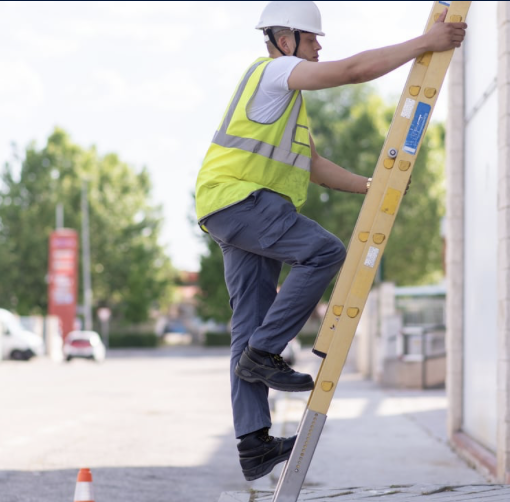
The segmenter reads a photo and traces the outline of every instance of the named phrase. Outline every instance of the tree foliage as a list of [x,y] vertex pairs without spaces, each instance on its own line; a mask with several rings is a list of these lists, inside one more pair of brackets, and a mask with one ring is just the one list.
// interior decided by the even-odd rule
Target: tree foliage
[[[404,198],[391,235],[387,244],[380,272],[381,279],[394,282],[399,285],[411,285],[433,282],[441,277],[441,250],[440,221],[444,213],[444,185],[443,181],[444,151],[444,127],[438,123],[429,126],[413,170],[411,189]],[[321,155],[349,170],[367,177],[372,176],[394,113],[395,106],[387,106],[369,85],[357,85],[306,93],[307,111],[316,148]],[[364,199],[364,195],[343,193],[310,184],[307,201],[302,212],[348,244]],[[207,255],[203,257],[201,262],[200,285],[203,293],[200,299],[200,314],[223,322],[229,318],[228,295],[224,284],[221,252],[215,242],[209,239]],[[281,279],[283,281],[289,270],[285,265]],[[324,295],[326,300],[329,296],[333,283]]]
[[159,302],[168,302],[173,280],[173,271],[169,259],[158,242],[162,223],[161,208],[149,205],[151,185],[147,171],[136,172],[114,154],[99,155],[94,147],[86,150],[73,143],[63,130],[56,128],[41,151],[32,144],[26,150],[19,167],[8,162],[3,168],[0,189],[0,306],[14,309],[20,314],[47,313],[47,276],[49,235],[55,228],[55,210],[58,203],[64,206],[65,228],[72,228],[81,233],[81,211],[80,206],[83,181],[87,184],[89,211],[92,285],[95,303],[111,307],[117,318],[132,322],[140,322],[147,319],[150,308]]
[[[380,273],[381,279],[394,282],[398,285],[413,285],[434,282],[442,276],[440,222],[444,212],[444,126],[433,123],[428,129],[413,169],[411,188],[403,200],[384,254]],[[315,143],[319,153],[349,170],[368,177],[372,175],[389,128],[395,107],[386,106],[369,85],[358,85],[311,93],[306,96],[308,112]],[[319,222],[325,228],[348,244],[365,196],[357,194],[340,193],[311,184],[303,213]]]
[[225,284],[223,260],[221,249],[215,241],[207,235],[203,237],[207,242],[207,254],[203,255],[200,262],[199,287],[200,293],[198,297],[197,312],[204,319],[212,319],[218,322],[227,323],[230,319],[232,313],[229,303],[229,295]]

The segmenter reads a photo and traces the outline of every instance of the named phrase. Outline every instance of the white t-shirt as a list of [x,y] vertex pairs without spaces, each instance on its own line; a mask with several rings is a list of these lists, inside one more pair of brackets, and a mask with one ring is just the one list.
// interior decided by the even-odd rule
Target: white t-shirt
[[292,98],[294,90],[289,90],[288,83],[288,79],[292,71],[303,59],[293,56],[282,56],[275,59],[267,64],[258,88],[251,100],[248,111],[248,118],[256,122],[266,124],[275,122],[283,113]]

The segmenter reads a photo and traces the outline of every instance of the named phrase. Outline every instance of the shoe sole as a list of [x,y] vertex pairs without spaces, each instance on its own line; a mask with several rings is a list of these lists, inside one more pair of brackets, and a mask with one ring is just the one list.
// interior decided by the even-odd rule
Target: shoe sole
[[284,385],[272,382],[262,377],[260,377],[245,369],[240,369],[236,366],[235,372],[236,376],[247,382],[252,383],[260,382],[273,389],[276,390],[291,392],[308,391],[314,389],[314,382],[292,385]]
[[270,473],[277,464],[287,460],[291,456],[291,451],[290,451],[282,455],[273,459],[268,464],[259,466],[251,469],[242,471],[244,476],[247,481],[253,481],[262,477]]

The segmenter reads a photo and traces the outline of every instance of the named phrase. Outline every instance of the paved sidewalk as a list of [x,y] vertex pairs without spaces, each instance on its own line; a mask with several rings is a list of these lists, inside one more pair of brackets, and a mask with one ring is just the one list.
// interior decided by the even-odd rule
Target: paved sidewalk
[[[420,497],[428,501],[465,501],[510,502],[510,486],[493,484],[459,457],[449,446],[446,434],[446,398],[444,390],[406,390],[384,389],[372,382],[364,380],[346,366],[328,413],[328,417],[303,487],[299,500],[330,501],[376,500],[405,501]],[[306,406],[308,394],[270,392],[275,402],[273,435],[286,436],[294,434]],[[271,474],[252,483],[252,490],[245,492],[223,492],[219,502],[259,502],[271,500],[283,465],[281,463]],[[317,373],[320,360],[305,350],[301,356],[297,369],[313,374]]]
[[[384,488],[349,488],[330,490],[303,489],[298,501],[331,502],[333,498],[336,502],[370,501],[379,501],[398,502],[413,501],[420,497],[423,502],[508,502],[510,498],[510,485],[469,485],[452,487],[439,485],[427,485],[423,486],[396,486]],[[249,493],[243,492],[228,492],[221,495],[219,502],[268,502],[272,500],[273,492],[258,491]]]

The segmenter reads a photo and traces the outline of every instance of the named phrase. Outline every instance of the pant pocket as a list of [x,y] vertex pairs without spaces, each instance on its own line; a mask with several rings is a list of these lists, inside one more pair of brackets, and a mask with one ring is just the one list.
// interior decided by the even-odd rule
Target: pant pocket
[[263,236],[259,238],[259,242],[262,249],[266,249],[274,244],[296,223],[297,219],[297,213],[294,211],[292,211],[283,217],[275,220],[264,232]]

